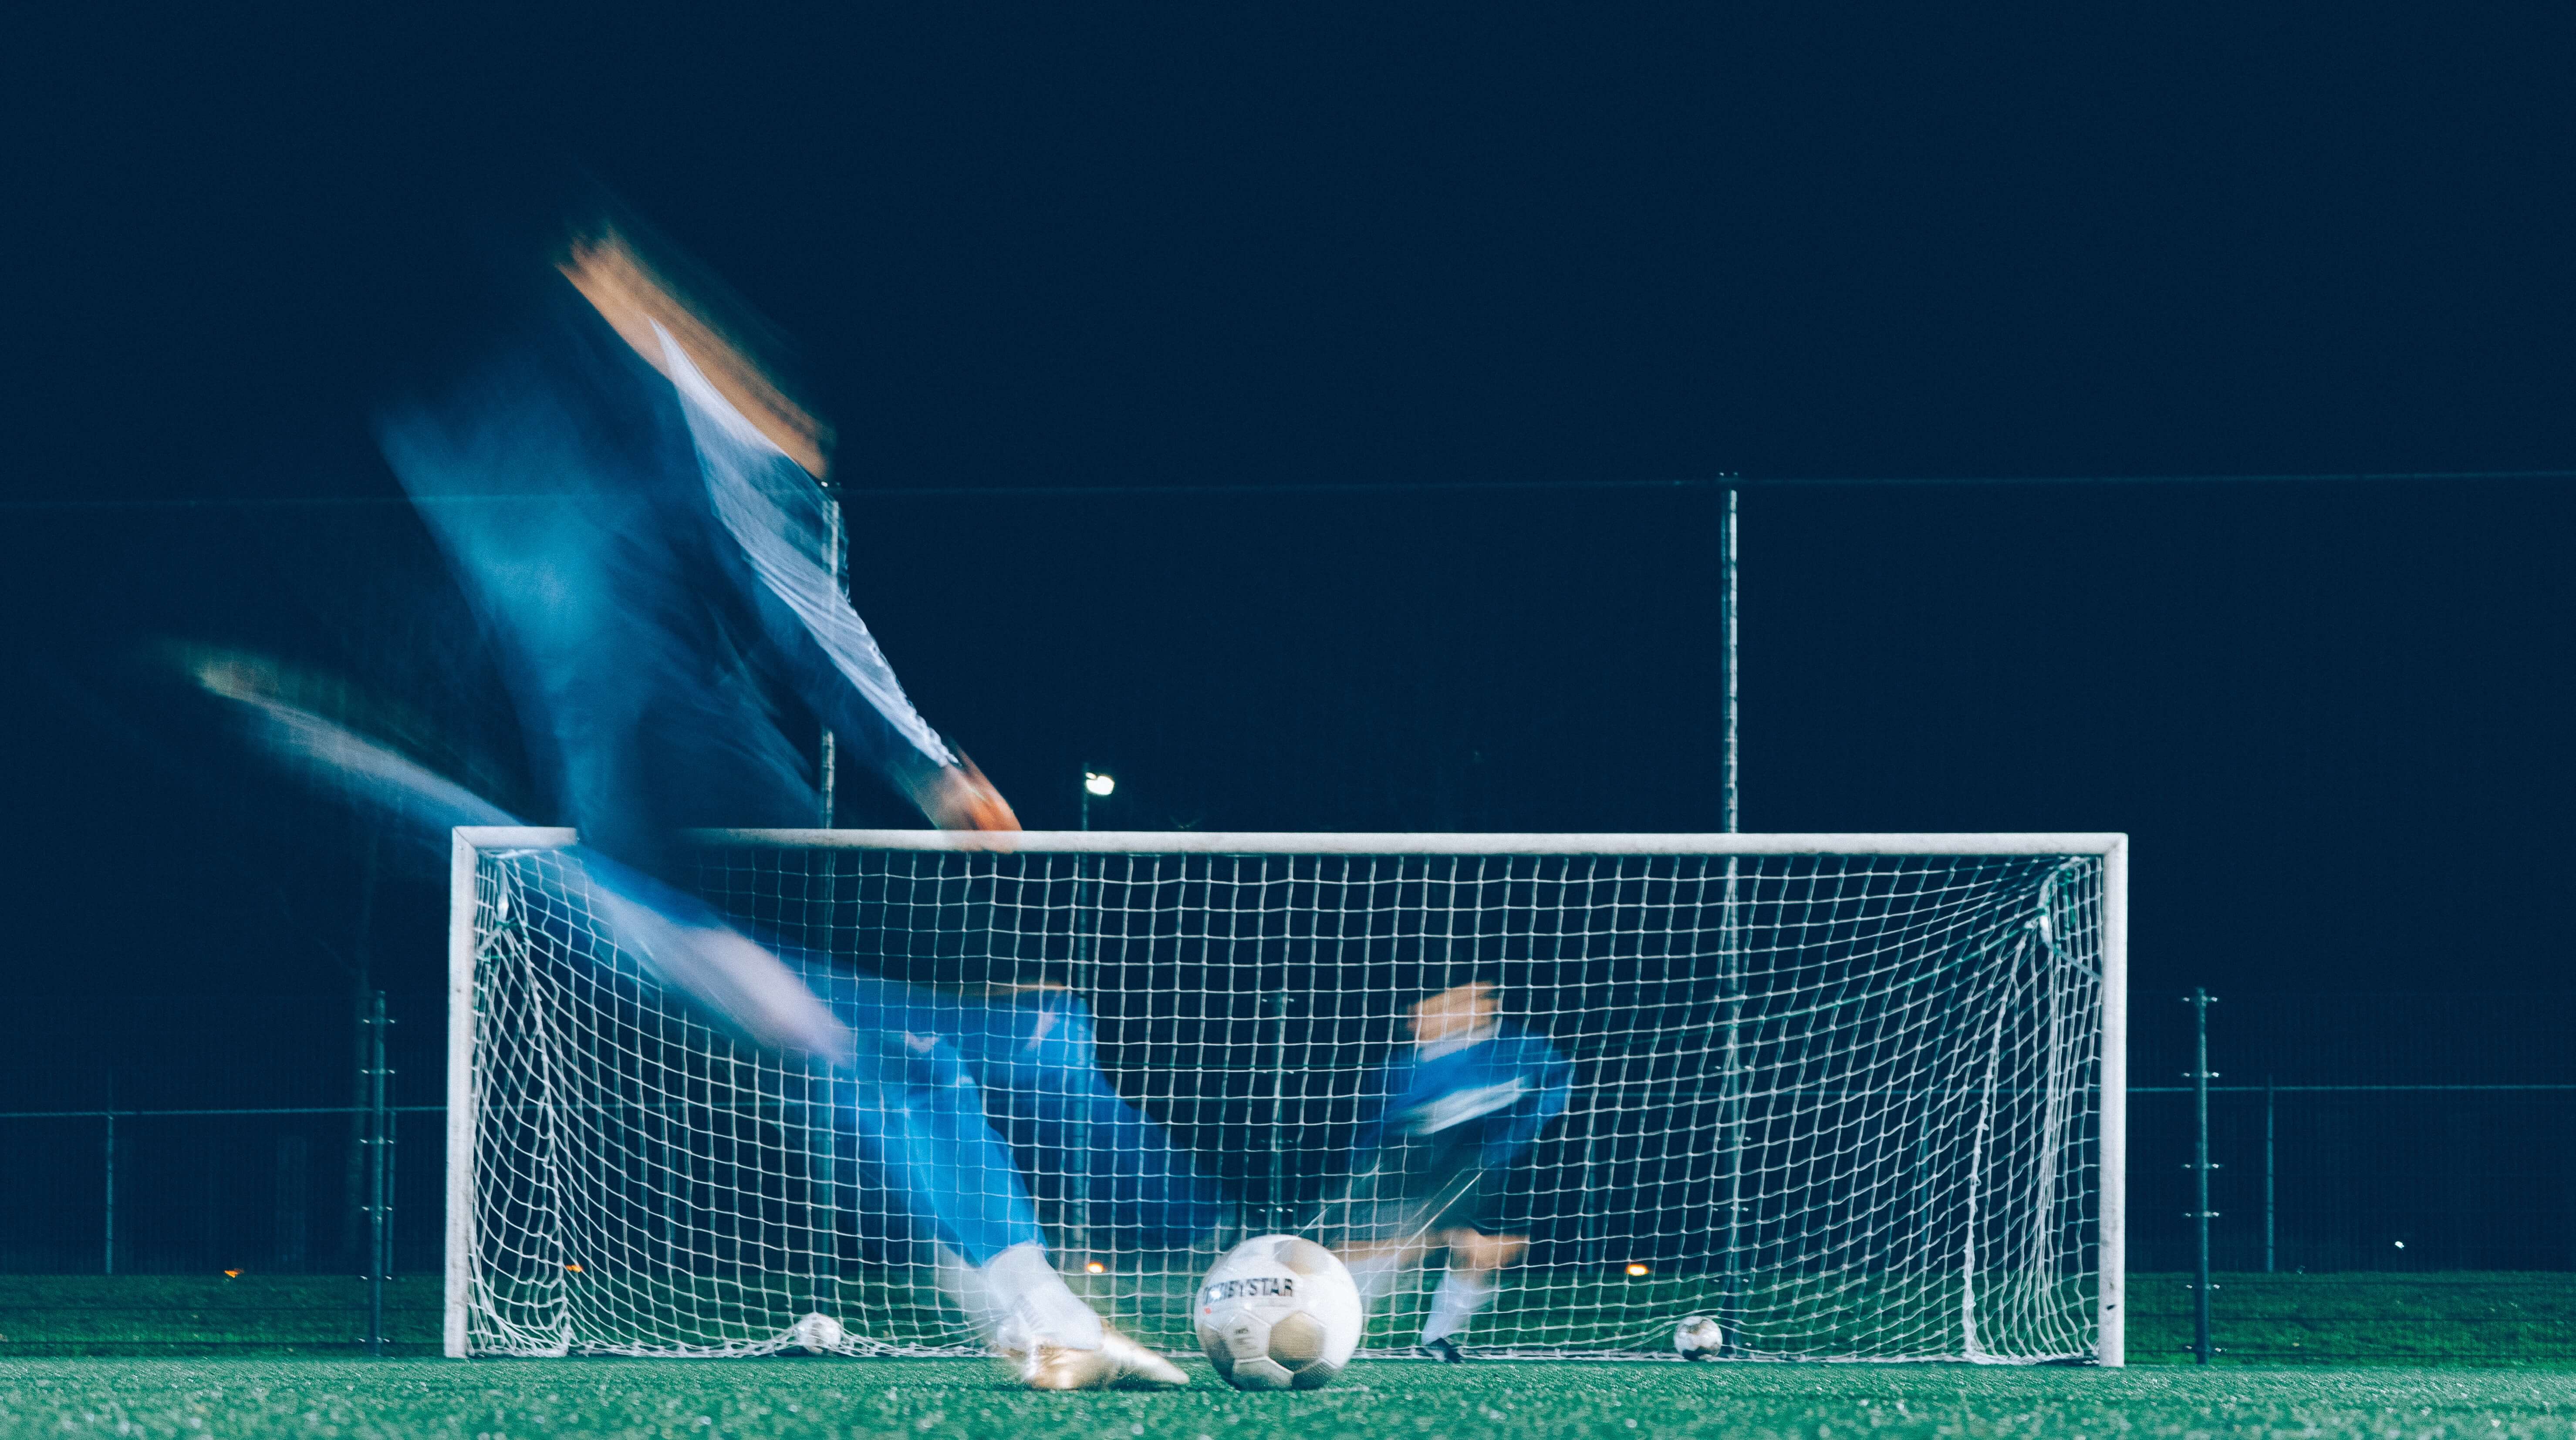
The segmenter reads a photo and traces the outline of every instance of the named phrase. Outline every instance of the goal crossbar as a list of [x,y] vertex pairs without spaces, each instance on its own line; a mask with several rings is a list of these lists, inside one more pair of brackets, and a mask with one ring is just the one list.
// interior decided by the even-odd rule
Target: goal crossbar
[[[1100,854],[1567,855],[2101,855],[2125,853],[2129,837],[2115,832],[1839,833],[1648,833],[1052,831],[956,831],[893,829],[742,828],[687,831],[702,844],[792,848]],[[576,831],[559,827],[458,827],[457,843],[478,850],[558,848],[576,844]]]

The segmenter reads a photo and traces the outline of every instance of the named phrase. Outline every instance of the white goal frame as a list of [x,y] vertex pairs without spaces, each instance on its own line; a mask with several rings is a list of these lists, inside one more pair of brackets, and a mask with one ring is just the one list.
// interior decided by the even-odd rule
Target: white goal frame
[[[908,830],[767,829],[702,831],[696,837],[714,845],[811,849],[1168,855],[1561,856],[2099,856],[2102,862],[2099,1068],[2096,1364],[2115,1368],[2125,1363],[2124,1334],[2128,836],[2118,833],[1501,834],[1234,832],[951,832]],[[478,1209],[474,1072],[477,875],[485,851],[568,848],[578,842],[574,830],[549,827],[459,827],[454,831],[449,945],[444,1354],[466,1357]]]

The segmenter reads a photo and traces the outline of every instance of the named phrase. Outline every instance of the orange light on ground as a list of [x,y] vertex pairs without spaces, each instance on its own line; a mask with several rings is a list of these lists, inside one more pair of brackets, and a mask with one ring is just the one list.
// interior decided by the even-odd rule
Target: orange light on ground
[[1105,1263],[1096,1260],[1086,1262],[1085,1268],[1088,1274],[1100,1274],[1105,1273]]
[[1642,1263],[1630,1263],[1625,1268],[1625,1273],[1632,1278],[1644,1277],[1650,1273],[1650,1267]]

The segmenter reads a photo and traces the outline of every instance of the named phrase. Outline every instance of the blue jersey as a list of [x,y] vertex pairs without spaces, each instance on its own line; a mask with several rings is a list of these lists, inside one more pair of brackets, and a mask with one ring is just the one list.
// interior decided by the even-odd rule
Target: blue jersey
[[694,826],[790,826],[812,823],[816,790],[804,749],[785,734],[764,685],[783,685],[835,733],[851,755],[906,791],[956,756],[918,715],[832,577],[830,496],[726,403],[667,336],[657,372],[562,277],[549,274],[492,344],[379,417],[381,445],[490,629],[541,781],[560,820],[578,827],[589,847],[648,872],[676,879],[672,832]]
[[1357,1145],[1364,1152],[1397,1143],[1451,1148],[1463,1137],[1473,1139],[1481,1165],[1498,1169],[1532,1141],[1569,1104],[1573,1068],[1546,1038],[1506,1022],[1488,1037],[1453,1046],[1401,1048],[1386,1065],[1373,1113],[1363,1120]]

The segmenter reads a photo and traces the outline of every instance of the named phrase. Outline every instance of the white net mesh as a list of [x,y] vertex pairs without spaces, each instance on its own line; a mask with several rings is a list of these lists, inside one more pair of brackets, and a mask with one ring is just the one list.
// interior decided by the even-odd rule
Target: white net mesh
[[[1528,1240],[1461,1342],[1480,1354],[1670,1355],[1677,1320],[1715,1314],[1735,1355],[1776,1358],[2049,1360],[2095,1352],[2105,860],[2099,855],[1848,855],[1012,853],[738,843],[704,852],[699,891],[801,969],[871,1046],[956,1062],[954,1091],[1007,1152],[1010,1175],[907,1165],[886,1069],[761,1051],[632,976],[595,919],[567,851],[487,850],[475,874],[468,1344],[476,1354],[752,1354],[785,1348],[801,1315],[833,1316],[851,1353],[969,1353],[977,1337],[932,1281],[931,1254],[962,1194],[1029,1212],[1072,1286],[1139,1340],[1189,1350],[1186,1297],[1197,1272],[1234,1237],[1290,1229],[1345,1248],[1393,1212],[1359,1175],[1386,1171],[1393,1091],[1471,1112],[1487,1093],[1519,1105],[1434,1202],[1401,1209],[1417,1264],[1374,1311],[1363,1353],[1413,1345],[1449,1226]],[[1519,1048],[1505,1086],[1439,1079],[1498,1035]],[[1500,1009],[1441,1040],[1416,1007],[1441,994]]]

